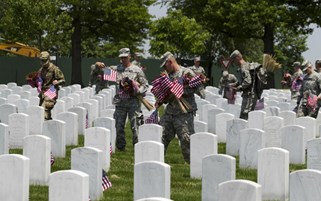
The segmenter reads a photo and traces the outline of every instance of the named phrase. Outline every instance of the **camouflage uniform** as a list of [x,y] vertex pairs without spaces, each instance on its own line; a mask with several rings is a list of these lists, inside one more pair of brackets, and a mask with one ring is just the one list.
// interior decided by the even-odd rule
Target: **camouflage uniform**
[[100,93],[98,92],[105,88],[108,88],[108,81],[104,80],[103,79],[104,72],[104,68],[100,68],[96,65],[95,64],[91,65],[91,70],[90,75],[89,86],[92,87],[92,85],[95,85],[95,90],[96,94]]
[[299,95],[300,93],[300,89],[296,89],[292,87],[293,82],[297,80],[297,79],[301,79],[301,78],[303,75],[303,73],[301,69],[298,69],[298,71],[294,72],[292,76],[291,77],[291,97],[292,99],[296,99]]
[[[56,103],[56,99],[58,98],[59,85],[63,85],[65,83],[65,79],[63,74],[61,70],[51,62],[48,67],[44,67],[44,66],[39,69],[39,74],[41,77],[43,81],[39,95],[40,100],[39,105],[40,106],[44,107],[45,113],[44,118],[45,116],[45,120],[49,120],[52,119],[51,115],[51,111]],[[59,82],[55,86],[56,91],[57,95],[54,99],[51,99],[44,95],[44,92],[48,90],[52,84],[55,79]]]
[[240,69],[238,69],[239,75],[239,84],[238,89],[242,91],[242,103],[241,107],[240,118],[243,119],[247,120],[248,118],[248,114],[249,112],[254,110],[258,98],[258,94],[256,93],[254,89],[255,81],[252,76],[250,70],[257,68],[257,67],[261,65],[257,63],[251,63],[245,62],[245,63],[241,65]]
[[[162,140],[166,151],[169,144],[176,134],[179,138],[183,155],[185,161],[189,163],[190,161],[190,135],[195,133],[194,126],[194,115],[197,109],[197,106],[195,100],[194,94],[199,88],[193,88],[185,87],[183,97],[191,106],[190,110],[185,113],[182,112],[176,99],[175,98],[171,98],[166,106],[164,115],[160,118],[160,124],[163,128],[163,133]],[[173,81],[177,78],[190,73],[191,76],[195,76],[195,73],[189,69],[181,66],[179,70],[169,75],[170,80]]]
[[[202,66],[198,66],[198,67],[194,65],[194,66],[189,67],[194,73],[198,75],[200,74],[205,75],[205,71],[203,67]],[[205,88],[203,83],[197,90],[196,93],[198,95],[203,99],[205,99]]]
[[318,106],[314,111],[310,109],[306,106],[307,100],[307,95],[311,93],[312,94],[317,96],[320,94],[321,90],[321,81],[320,77],[318,73],[314,71],[313,70],[311,74],[306,74],[303,79],[302,86],[299,93],[300,93],[297,100],[297,104],[300,105],[298,109],[297,114],[298,117],[303,116],[310,116],[316,118],[318,113],[319,108],[319,104]]
[[146,92],[148,87],[148,82],[142,70],[137,66],[132,64],[126,68],[121,64],[117,66],[110,66],[111,69],[117,71],[116,94],[113,99],[113,103],[116,107],[114,114],[114,118],[116,122],[116,131],[117,135],[116,140],[116,147],[120,150],[124,150],[126,145],[125,132],[124,130],[127,116],[127,114],[130,121],[132,133],[133,134],[132,139],[132,143],[134,144],[138,142],[138,128],[140,124],[142,116],[141,107],[141,103],[138,98],[134,96],[129,98],[125,99],[120,98],[119,93],[119,84],[122,79],[128,77],[129,79],[137,81],[140,85],[138,94],[142,94]]
[[237,86],[238,80],[235,75],[231,74],[228,74],[226,77],[222,76],[220,80],[220,87],[219,94],[221,95],[224,89],[224,92],[223,97],[225,98],[229,98],[226,95],[227,90],[230,90],[230,87],[235,86]]

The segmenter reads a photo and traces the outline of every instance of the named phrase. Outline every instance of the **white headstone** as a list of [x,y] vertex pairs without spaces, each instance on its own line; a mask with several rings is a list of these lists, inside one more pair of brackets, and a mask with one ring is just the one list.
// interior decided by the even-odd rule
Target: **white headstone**
[[320,170],[321,172],[321,139],[319,138],[315,139],[313,139],[308,141],[307,144],[307,168],[310,169]]
[[218,148],[217,136],[211,133],[203,132],[205,133],[196,133],[190,136],[190,177],[193,178],[202,178],[202,160],[204,156],[212,154],[217,154]]
[[7,96],[8,103],[10,104],[14,104],[17,100],[21,99],[21,96],[17,94],[11,94]]
[[110,141],[112,146],[113,152],[115,152],[116,144],[116,137],[115,120],[113,118],[105,117],[99,117],[101,118],[96,118],[93,123],[93,126],[96,127],[101,127],[106,128],[110,130]]
[[84,141],[84,146],[87,147],[93,147],[98,149],[102,151],[102,158],[103,168],[107,171],[109,170],[110,166],[110,130],[106,128],[100,127],[94,127],[86,129],[85,128]]
[[208,118],[210,121],[208,123],[208,130],[210,133],[214,133],[215,135],[216,129],[216,115],[217,115],[224,112],[224,110],[219,108],[213,108],[215,109],[210,109],[208,112]]
[[108,117],[113,118],[113,117],[115,110],[116,109],[105,109],[101,111],[99,117]]
[[135,144],[135,164],[138,163],[148,161],[153,161],[164,162],[164,146],[162,143],[154,141],[143,141]]
[[134,169],[134,200],[136,200],[148,197],[162,197],[170,199],[170,166],[164,163],[155,161],[146,161],[148,162],[143,162],[135,164]]
[[154,141],[162,143],[162,134],[163,130],[162,126],[155,124],[144,124],[140,126],[139,127],[138,141],[140,142],[145,141]]
[[281,147],[281,135],[280,130],[283,126],[283,118],[275,116],[269,116],[264,119],[264,125],[265,137],[266,147]]
[[74,105],[78,105],[80,102],[80,95],[78,94],[70,94],[67,96],[73,98],[74,102]]
[[264,121],[266,114],[266,112],[259,110],[256,110],[249,112],[248,116],[248,120],[249,128],[255,128],[263,130],[264,128]]
[[62,112],[57,115],[56,118],[58,120],[64,121],[66,124],[66,145],[78,145],[78,116],[76,113],[70,112]]
[[240,134],[241,130],[248,128],[248,123],[246,120],[242,119],[232,119],[226,122],[226,154],[227,154],[235,156],[239,155],[240,138]]
[[64,170],[62,171],[58,171],[51,174],[50,173],[49,194],[49,201],[88,201],[89,197],[89,178],[88,174],[85,173],[80,171],[74,170]]
[[218,185],[223,182],[230,180],[235,180],[236,170],[236,159],[233,157],[227,155],[221,154],[213,154],[215,155],[210,155],[206,156],[203,158],[202,175],[202,201],[218,201]]
[[4,155],[0,155],[0,187],[1,185],[0,192],[0,200],[7,201],[29,201],[29,166],[30,162],[29,158],[21,155],[13,154],[6,154]]
[[254,182],[246,180],[233,180],[229,181],[223,182],[219,184],[219,201],[262,201],[262,190],[261,185],[258,184]]
[[289,152],[285,150],[280,148],[273,147],[271,148],[265,148],[258,151],[258,182],[262,187],[262,194],[263,200],[288,200],[289,196]]
[[291,201],[316,201],[320,199],[321,195],[321,171],[317,170],[307,169],[303,170],[301,170],[295,171],[290,174],[290,195],[289,197]]
[[213,104],[204,104],[198,109],[202,110],[200,117],[200,120],[206,122],[207,124],[208,120],[208,111],[211,109],[217,108],[217,106]]
[[305,164],[305,155],[304,136],[304,132],[305,128],[301,126],[296,125],[292,125],[290,126],[286,126],[281,128],[280,131],[282,140],[281,141],[281,148],[285,149],[285,150],[289,151],[290,155],[290,159],[289,159],[291,164]]
[[240,137],[239,161],[239,167],[242,168],[247,168],[256,169],[257,167],[257,151],[265,147],[265,132],[262,130],[253,128],[249,128],[247,129],[241,130]]
[[195,133],[204,132],[208,132],[208,124],[205,122],[197,120],[194,120],[194,127]]
[[74,99],[70,97],[64,97],[59,100],[61,100],[65,102],[65,108],[67,111],[71,108],[74,107]]
[[9,121],[9,115],[15,113],[17,113],[17,107],[15,105],[11,104],[4,104],[0,105],[0,122],[3,123],[7,124],[9,123],[8,119]]
[[78,170],[83,172],[89,175],[90,180],[89,181],[89,195],[90,199],[94,200],[98,200],[102,198],[103,194],[102,189],[102,171],[103,167],[102,160],[102,151],[98,149],[91,147],[79,147],[81,148],[76,148],[71,150],[71,169],[74,170]]
[[85,108],[76,106],[77,107],[73,107],[68,110],[70,112],[76,113],[78,116],[78,134],[83,135],[86,127],[86,110]]
[[0,124],[0,155],[4,154],[8,154],[9,152],[9,126],[5,124],[1,123]]
[[296,113],[292,111],[282,111],[279,113],[279,117],[282,117],[283,119],[284,126],[293,125],[295,124],[296,118]]
[[33,106],[39,106],[40,99],[38,99],[40,98],[36,96],[32,96],[28,99],[30,100],[30,104],[28,105]]
[[88,116],[88,127],[92,127],[93,119],[94,121],[92,111],[93,108],[91,103],[86,102],[82,102],[76,105],[84,108],[85,108],[87,112]]
[[29,106],[27,109],[26,114],[30,115],[29,116],[29,135],[38,135],[42,134],[42,130],[44,119],[44,108],[40,106]]
[[314,118],[306,116],[307,117],[300,117],[296,119],[296,124],[302,126],[306,128],[305,130],[304,139],[305,142],[304,145],[306,148],[306,143],[307,141],[315,138],[316,136],[316,120]]
[[23,144],[23,138],[29,135],[29,117],[27,114],[21,113],[14,113],[9,115],[9,147],[12,148],[22,148]]
[[23,147],[23,155],[29,158],[30,160],[30,184],[37,185],[48,185],[49,176],[51,169],[51,139],[48,137],[41,135],[31,135],[33,136],[28,136],[24,138]]
[[218,142],[220,143],[222,142],[226,142],[227,121],[234,119],[234,115],[227,113],[221,113],[216,116],[216,130],[215,134],[216,134],[218,138]]
[[55,119],[58,114],[66,111],[65,102],[59,99],[58,99],[54,107],[51,112],[52,114],[52,118]]
[[12,104],[15,104],[17,107],[19,113],[26,113],[28,106],[29,108],[30,102],[30,101],[26,99],[20,99],[16,101]]
[[53,156],[58,157],[65,157],[66,147],[66,123],[60,120],[48,120],[43,122],[43,135],[44,135],[51,138],[51,147]]

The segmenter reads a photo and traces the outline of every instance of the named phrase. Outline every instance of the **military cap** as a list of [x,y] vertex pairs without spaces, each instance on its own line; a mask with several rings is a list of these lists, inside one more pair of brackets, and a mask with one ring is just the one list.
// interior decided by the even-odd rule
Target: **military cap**
[[168,51],[165,53],[164,53],[160,59],[161,60],[161,64],[160,67],[162,68],[165,64],[167,60],[175,56],[170,52]]
[[49,52],[45,51],[42,51],[40,54],[39,58],[42,60],[46,60],[50,59],[50,55]]
[[135,52],[135,56],[139,57],[143,57],[143,54],[140,52]]
[[308,67],[312,67],[313,69],[313,65],[311,64],[312,63],[307,60],[304,60],[301,65],[301,66],[303,69],[303,71],[306,71]]
[[228,74],[228,71],[224,70],[226,71],[223,71],[222,75],[224,78],[228,76],[229,72]]
[[295,62],[291,65],[294,67],[301,67],[301,63],[299,62]]
[[318,59],[318,61],[317,59],[315,63],[317,64],[321,64],[321,59]]
[[243,55],[239,52],[241,51],[235,50],[231,53],[230,58],[232,61],[235,57],[239,56],[241,56]]
[[201,61],[201,57],[200,56],[196,56],[194,59],[194,61]]
[[123,48],[119,50],[119,57],[128,57],[130,54],[130,49],[128,48]]

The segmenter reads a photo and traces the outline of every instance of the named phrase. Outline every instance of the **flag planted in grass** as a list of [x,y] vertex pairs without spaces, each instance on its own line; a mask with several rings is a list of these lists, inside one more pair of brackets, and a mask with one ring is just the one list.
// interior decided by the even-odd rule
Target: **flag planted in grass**
[[103,191],[104,191],[112,187],[112,184],[107,176],[107,174],[105,170],[102,170],[102,187]]
[[151,114],[145,121],[146,124],[158,124],[158,110],[155,110],[155,111],[151,113]]
[[255,108],[255,110],[260,110],[264,109],[264,97],[262,98],[261,99],[257,101]]

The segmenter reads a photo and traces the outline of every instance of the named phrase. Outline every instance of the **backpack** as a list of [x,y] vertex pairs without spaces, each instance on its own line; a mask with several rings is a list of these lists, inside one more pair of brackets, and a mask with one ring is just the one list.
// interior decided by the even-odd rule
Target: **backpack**
[[255,63],[251,63],[250,68],[250,73],[252,78],[253,84],[253,90],[256,94],[259,100],[260,98],[261,100],[261,96],[263,92],[263,90],[267,88],[267,80],[268,76],[267,71],[263,68],[261,64]]

